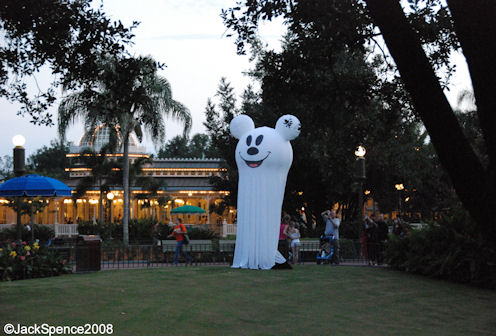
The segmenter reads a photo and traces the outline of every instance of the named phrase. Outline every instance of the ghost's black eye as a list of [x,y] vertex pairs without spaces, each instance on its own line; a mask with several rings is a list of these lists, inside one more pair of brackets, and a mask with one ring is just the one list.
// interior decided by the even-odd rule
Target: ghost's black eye
[[249,135],[246,140],[247,147],[248,146],[250,146],[251,145],[252,137],[253,136]]
[[256,139],[256,144],[257,146],[261,144],[259,143],[261,143],[263,139],[263,135],[259,135]]

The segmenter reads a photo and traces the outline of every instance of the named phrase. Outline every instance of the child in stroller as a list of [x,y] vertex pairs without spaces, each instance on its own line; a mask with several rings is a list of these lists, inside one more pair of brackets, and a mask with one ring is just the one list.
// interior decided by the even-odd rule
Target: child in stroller
[[334,255],[334,237],[331,233],[331,235],[327,236],[322,235],[319,240],[319,251],[317,254],[316,261],[317,259],[317,264],[321,264],[322,262],[326,264],[331,263]]

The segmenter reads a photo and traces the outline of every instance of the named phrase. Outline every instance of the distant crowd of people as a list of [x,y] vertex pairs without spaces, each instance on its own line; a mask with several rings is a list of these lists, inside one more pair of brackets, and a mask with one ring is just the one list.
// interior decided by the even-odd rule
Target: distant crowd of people
[[[383,254],[387,240],[389,239],[389,229],[382,213],[376,213],[378,214],[366,215],[363,223],[361,240],[362,246],[362,256],[368,261],[369,265],[377,265],[383,263]],[[291,263],[298,264],[300,258],[301,234],[299,228],[299,223],[293,220],[289,214],[283,212],[280,225],[278,251]],[[335,210],[326,210],[320,213],[325,225],[324,232],[320,239],[332,237],[329,241],[333,249],[333,254],[329,262],[339,264],[340,258],[339,230],[341,221]],[[183,245],[187,243],[187,231],[180,218],[176,218],[174,222],[174,227],[172,232],[167,238],[175,238],[177,244],[174,256],[174,263],[178,263],[179,256],[183,256],[186,262],[191,262],[191,257],[183,249]],[[398,217],[393,220],[392,234],[400,238],[404,237],[407,233],[407,226],[403,224]],[[158,235],[159,227],[158,222],[153,228],[154,243],[158,245]],[[311,228],[315,228],[314,224]]]
[[[378,213],[370,215],[366,215],[363,224],[361,231],[362,256],[367,261],[369,265],[379,265],[383,263],[384,259],[384,252],[386,244],[389,239],[390,230],[383,214]],[[280,229],[278,249],[285,258],[290,262],[295,263],[299,262],[300,243],[301,234],[298,228],[298,223],[292,220],[290,215],[283,212]],[[340,256],[339,231],[341,222],[335,210],[325,210],[321,214],[325,227],[324,232],[320,239],[332,237],[329,241],[333,249],[333,255],[330,263],[340,264]],[[403,238],[408,232],[408,226],[403,223],[400,218],[394,218],[391,233],[399,238]],[[311,228],[315,228],[314,224]]]
[[[300,240],[301,236],[300,232],[295,221],[291,220],[291,216],[287,213],[283,212],[280,228],[278,250],[288,261],[294,264],[299,263],[300,248],[301,244]],[[329,241],[333,243],[333,255],[331,261],[332,263],[339,264],[339,232],[340,220],[334,210],[325,210],[321,215],[325,223],[324,237],[333,237],[333,239]],[[312,229],[316,226],[312,224]]]

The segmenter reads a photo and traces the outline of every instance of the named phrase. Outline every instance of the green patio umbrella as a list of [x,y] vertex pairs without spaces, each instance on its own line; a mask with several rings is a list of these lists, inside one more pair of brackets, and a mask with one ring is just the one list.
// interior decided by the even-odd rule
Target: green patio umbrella
[[202,208],[190,205],[184,205],[171,210],[171,214],[203,214],[207,212],[203,209]]

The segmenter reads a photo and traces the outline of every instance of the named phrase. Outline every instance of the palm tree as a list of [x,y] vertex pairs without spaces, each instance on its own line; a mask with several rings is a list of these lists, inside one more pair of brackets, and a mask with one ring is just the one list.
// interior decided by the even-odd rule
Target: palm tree
[[[154,178],[153,177],[144,175],[142,170],[145,165],[149,164],[153,161],[149,158],[140,157],[136,159],[130,164],[129,173],[129,182],[130,188],[141,187],[141,193],[137,194],[134,198],[135,199],[144,201],[142,207],[151,204],[146,201],[154,198],[158,198],[158,191],[167,188],[165,183]],[[123,163],[121,160],[119,163],[119,167],[123,167]],[[121,169],[118,174],[122,175],[123,169]]]
[[185,135],[191,129],[191,116],[189,110],[182,104],[173,99],[170,84],[164,77],[159,76],[157,72],[160,67],[151,57],[109,58],[102,60],[101,67],[97,80],[99,86],[72,94],[63,99],[59,107],[59,115],[58,119],[59,133],[63,139],[67,127],[80,117],[85,120],[86,126],[92,127],[100,123],[119,128],[124,159],[123,172],[124,205],[123,222],[123,242],[127,245],[129,241],[128,225],[129,219],[129,135],[134,131],[140,141],[143,137],[143,130],[146,130],[156,145],[163,141],[165,134],[165,117],[168,116],[183,123]]
[[76,197],[80,197],[95,186],[97,187],[100,192],[99,197],[99,225],[102,229],[104,218],[103,195],[109,191],[109,188],[115,180],[115,168],[118,166],[116,161],[109,158],[108,155],[111,151],[111,145],[106,145],[97,152],[88,148],[81,152],[80,161],[86,166],[90,167],[91,171],[91,175],[85,177],[81,180],[76,188]]

